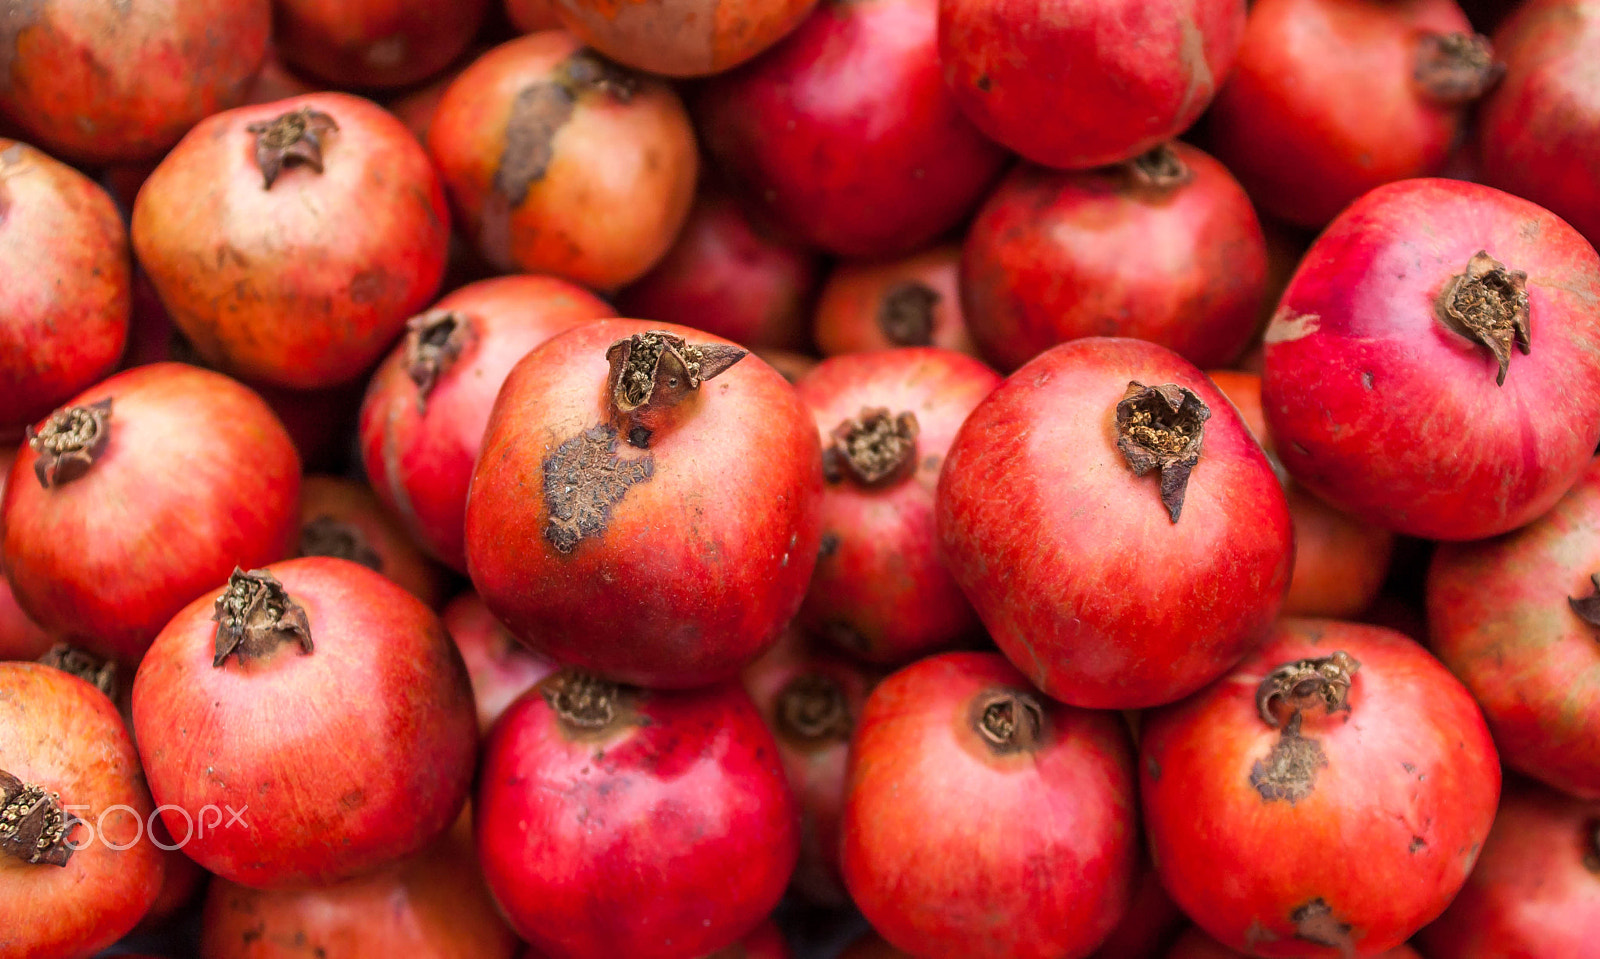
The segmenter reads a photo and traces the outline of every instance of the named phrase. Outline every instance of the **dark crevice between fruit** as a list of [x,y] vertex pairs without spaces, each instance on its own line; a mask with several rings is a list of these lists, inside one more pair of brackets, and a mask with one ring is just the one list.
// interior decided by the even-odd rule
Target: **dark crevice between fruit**
[[1520,271],[1512,271],[1481,249],[1470,260],[1465,272],[1451,277],[1436,301],[1436,313],[1444,323],[1462,335],[1487,347],[1499,363],[1497,386],[1503,385],[1509,366],[1513,344],[1526,356],[1531,350],[1529,300],[1526,291],[1527,273]]
[[918,281],[911,280],[897,283],[888,288],[881,300],[877,314],[877,322],[886,339],[898,346],[927,346],[932,344],[934,323],[933,312],[941,300],[940,294],[928,285]]
[[299,644],[302,654],[311,654],[314,650],[307,614],[301,606],[292,600],[280,582],[267,570],[253,570],[247,573],[236,567],[225,590],[216,600],[213,619],[216,623],[214,667],[221,667],[230,656],[237,655],[241,663],[266,657],[281,645],[292,641]]
[[612,511],[632,486],[649,480],[655,471],[652,454],[626,460],[617,456],[618,434],[615,428],[602,423],[560,444],[543,462],[543,492],[548,516],[544,537],[561,554],[570,554],[583,539],[602,536],[606,531]]
[[1038,699],[1026,692],[1008,689],[992,692],[974,699],[972,722],[974,729],[997,756],[1032,751],[1043,739],[1045,716]]
[[1591,584],[1595,592],[1588,596],[1579,598],[1573,597],[1568,598],[1569,606],[1576,615],[1586,623],[1592,626],[1600,627],[1600,573],[1591,575]]
[[1317,945],[1340,950],[1341,956],[1352,957],[1356,954],[1353,940],[1351,936],[1352,926],[1337,919],[1332,909],[1324,899],[1317,897],[1292,910],[1289,917],[1296,930],[1295,938]]
[[1297,711],[1289,719],[1268,755],[1253,764],[1249,778],[1251,787],[1257,791],[1265,802],[1286,801],[1294,805],[1314,792],[1318,770],[1328,765],[1328,760],[1318,741],[1301,736],[1302,716]]
[[320,174],[324,171],[323,152],[325,135],[340,129],[332,116],[305,105],[299,109],[282,114],[272,120],[253,123],[246,127],[246,131],[256,135],[255,160],[264,178],[264,189],[270,190],[285,166],[303,165]]
[[86,474],[95,461],[104,451],[110,437],[111,397],[91,405],[66,407],[53,412],[43,426],[36,431],[30,425],[26,432],[28,445],[37,455],[34,465],[35,474],[42,488],[50,489],[72,481]]
[[830,444],[823,452],[823,473],[829,483],[839,483],[847,474],[862,486],[878,485],[902,475],[916,459],[916,441],[920,428],[914,413],[907,411],[894,415],[886,408],[863,408],[857,417],[844,420],[830,432]]
[[515,97],[505,131],[504,144],[493,178],[494,191],[514,209],[523,203],[532,184],[543,178],[553,157],[555,136],[569,120],[578,101],[585,93],[602,93],[621,103],[629,103],[641,84],[638,75],[606,60],[592,50],[584,49],[573,53],[553,71],[552,78],[525,86]]
[[1359,671],[1360,663],[1341,650],[1326,657],[1304,659],[1276,667],[1258,686],[1256,700],[1259,715],[1269,727],[1278,728],[1280,724],[1274,707],[1281,700],[1296,716],[1305,709],[1319,705],[1323,706],[1329,714],[1350,709],[1348,697],[1354,674]]
[[539,683],[540,692],[561,723],[570,730],[592,732],[605,729],[616,721],[623,698],[623,687],[584,670],[569,667],[554,674]]
[[39,786],[24,782],[8,772],[0,769],[0,852],[28,863],[65,867],[74,852],[68,841],[70,832],[81,820],[63,808],[58,794],[51,793]]
[[99,657],[85,650],[66,643],[57,643],[39,659],[39,663],[73,675],[96,687],[109,698],[115,699],[118,691],[117,680],[117,666],[115,661]]
[[780,734],[792,742],[810,744],[848,741],[853,724],[844,690],[836,680],[821,674],[811,673],[795,677],[786,684],[777,697],[775,709],[775,724]]
[[417,388],[419,411],[425,412],[428,397],[438,380],[460,356],[473,333],[472,323],[464,313],[446,310],[430,310],[407,321],[404,345],[404,366],[407,374]]
[[329,515],[320,515],[302,525],[299,546],[299,555],[303,557],[317,556],[338,558],[357,563],[377,572],[383,572],[382,558],[367,540],[363,532],[353,524],[342,522]]
[[1587,844],[1583,861],[1585,868],[1592,873],[1600,876],[1600,821],[1592,821],[1585,826],[1585,840]]
[[1194,179],[1195,174],[1182,160],[1170,144],[1162,144],[1128,162],[1128,170],[1136,184],[1161,190],[1166,190],[1187,184]]
[[746,356],[748,351],[736,346],[720,344],[691,344],[679,336],[663,331],[648,331],[613,342],[606,354],[610,367],[607,390],[614,421],[620,429],[626,429],[629,444],[639,448],[647,448],[651,435],[660,425],[659,416],[699,390],[702,384],[726,371]]
[[1497,82],[1504,73],[1504,64],[1496,61],[1490,39],[1482,35],[1463,33],[1426,33],[1419,37],[1414,68],[1414,78],[1425,97],[1442,106],[1461,106],[1479,98]]
[[1174,384],[1147,387],[1137,382],[1130,382],[1124,396],[1116,405],[1117,445],[1136,476],[1143,476],[1152,470],[1160,470],[1160,496],[1173,524],[1179,520],[1191,471],[1198,462],[1204,438],[1204,424],[1212,414],[1206,404],[1191,390]]

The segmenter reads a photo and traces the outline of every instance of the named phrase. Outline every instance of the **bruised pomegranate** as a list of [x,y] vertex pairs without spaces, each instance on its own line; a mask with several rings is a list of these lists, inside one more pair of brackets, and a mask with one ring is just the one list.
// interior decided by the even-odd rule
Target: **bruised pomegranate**
[[[19,660],[26,661],[35,660],[44,654],[52,645],[51,637],[18,606],[3,573],[0,568],[0,661]],[[0,504],[4,499],[4,493],[16,452],[0,444]]]
[[288,64],[340,87],[397,87],[419,82],[445,68],[467,48],[486,12],[490,0],[456,0],[443,4],[426,0],[275,0],[275,45]]
[[1424,179],[1391,184],[1373,191],[1341,214],[1308,251],[1266,331],[1262,402],[1277,454],[1294,479],[1330,504],[1364,521],[1416,536],[1442,540],[1475,540],[1515,529],[1547,511],[1574,482],[1593,456],[1600,432],[1600,258],[1581,236],[1545,209],[1491,188],[1454,180]]
[[503,43],[471,63],[443,95],[429,130],[428,147],[462,219],[461,228],[485,258],[503,272],[549,272],[596,289],[610,289],[639,278],[666,254],[689,212],[699,169],[692,125],[676,93],[665,82],[637,74],[603,60],[565,31],[544,31]]
[[132,214],[132,246],[176,325],[210,364],[253,380],[300,389],[326,387],[354,379],[371,366],[402,330],[405,320],[433,297],[442,275],[449,234],[448,214],[440,181],[419,144],[396,118],[369,101],[341,93],[320,93],[222,112],[205,119],[161,162],[140,191]]
[[255,393],[218,373],[164,362],[119,373],[80,394],[34,429],[14,465],[0,505],[0,558],[17,603],[46,630],[129,666],[136,664],[153,638],[177,612],[239,564],[260,565],[289,554],[297,532],[300,462],[282,425]]
[[579,39],[607,57],[635,69],[673,77],[697,77],[725,71],[755,57],[795,29],[815,5],[816,0],[637,0],[621,4],[608,0],[548,0],[552,11]]
[[557,669],[555,664],[528,649],[518,641],[495,619],[475,593],[468,591],[450,602],[442,612],[442,621],[462,655],[474,693],[480,732],[486,734],[506,708],[525,692]]
[[[1386,629],[1332,621],[1285,619],[1265,642],[1225,677],[1189,700],[1145,714],[1141,737],[1141,792],[1149,841],[1163,884],[1179,906],[1209,934],[1228,947],[1262,957],[1373,955],[1396,947],[1444,909],[1470,872],[1493,819],[1500,786],[1500,766],[1482,716],[1466,690],[1417,643]],[[1227,881],[1218,881],[1218,863],[1227,863]]]
[[796,861],[799,833],[795,805],[777,757],[777,747],[745,691],[731,683],[685,692],[648,691],[616,685],[579,670],[563,670],[543,680],[508,709],[488,738],[479,777],[474,823],[478,850],[491,890],[518,934],[551,959],[670,959],[703,955],[730,945],[759,925],[780,898]]
[[816,344],[825,356],[897,347],[933,346],[977,356],[977,349],[968,332],[962,312],[959,289],[960,245],[946,244],[895,260],[847,261],[835,265],[822,289],[813,324]]
[[[1165,955],[1165,959],[1249,959],[1248,955],[1223,946],[1199,930],[1191,927]],[[1374,959],[1421,959],[1416,951],[1407,946],[1402,945],[1375,955]]]
[[936,48],[938,0],[824,0],[815,13],[768,55],[742,69],[706,82],[696,102],[696,118],[708,152],[753,208],[805,242],[842,256],[888,256],[912,252],[954,227],[976,203],[1005,162],[1005,152],[984,138],[961,114],[939,76]]
[[442,602],[444,585],[440,571],[413,545],[399,525],[385,513],[369,487],[358,481],[329,476],[310,475],[302,483],[299,541],[296,555],[334,557],[353,561],[384,575],[434,609]]
[[223,587],[208,591],[183,609],[157,637],[133,681],[133,724],[151,788],[170,831],[198,863],[229,882],[262,889],[328,884],[372,871],[423,849],[444,833],[463,806],[473,773],[477,730],[469,682],[459,654],[435,615],[417,599],[378,573],[346,560],[310,556],[234,573]]
[[820,545],[821,457],[816,428],[793,388],[771,368],[735,345],[688,328],[626,320],[601,320],[557,336],[522,359],[511,372],[494,405],[474,474],[466,515],[466,548],[471,579],[486,605],[520,639],[550,658],[641,686],[696,687],[731,676],[768,646],[800,607]]
[[1281,485],[1243,420],[1205,375],[1171,351],[1140,340],[1091,337],[1056,346],[1019,369],[972,412],[951,445],[937,493],[937,525],[947,563],[1001,650],[1047,694],[1073,705],[1104,709],[1140,708],[1183,698],[1223,673],[1262,638],[1280,608],[1290,580],[1294,547],[1291,518]]
[[1081,959],[1099,946],[1128,908],[1139,855],[1132,751],[1120,717],[1045,701],[1005,659],[991,653],[945,653],[915,663],[881,682],[868,697],[852,747],[843,822],[842,865],[845,882],[864,915],[889,942],[917,956],[1023,959]]

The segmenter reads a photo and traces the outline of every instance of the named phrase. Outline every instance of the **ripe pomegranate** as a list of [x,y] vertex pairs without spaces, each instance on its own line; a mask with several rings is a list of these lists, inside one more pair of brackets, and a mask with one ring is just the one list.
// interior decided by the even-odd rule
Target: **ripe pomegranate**
[[938,54],[945,79],[961,108],[985,133],[1036,163],[1078,170],[1130,160],[1183,132],[1202,114],[1231,68],[1245,24],[1245,0],[1102,0],[1091,5],[1062,0],[997,3],[986,0],[939,0]]
[[693,131],[679,97],[664,81],[635,74],[602,59],[565,31],[545,31],[506,42],[473,61],[443,95],[429,130],[428,147],[462,219],[461,228],[485,258],[502,272],[549,272],[597,289],[610,289],[639,278],[666,254],[690,211],[699,167]]
[[1261,398],[1279,458],[1295,480],[1343,512],[1410,535],[1442,540],[1473,540],[1513,530],[1547,511],[1576,480],[1600,441],[1600,318],[1592,306],[1600,294],[1600,258],[1583,238],[1552,214],[1522,199],[1473,183],[1430,178],[1391,184],[1373,191],[1340,215],[1307,253],[1267,330]]
[[76,170],[23,143],[0,138],[0,274],[7,278],[0,290],[0,440],[49,413],[53,407],[107,375],[118,364],[128,336],[131,296],[127,232],[114,205],[103,189]]
[[706,82],[695,102],[696,118],[708,152],[753,209],[804,241],[844,257],[891,256],[913,252],[955,226],[979,200],[1004,163],[1007,154],[980,134],[961,114],[939,75],[936,46],[938,0],[824,0],[812,16],[768,55],[742,69]]
[[1208,129],[1210,147],[1243,184],[1262,211],[1305,227],[1320,227],[1364,193],[1388,182],[1439,173],[1463,127],[1468,106],[1500,75],[1490,43],[1475,33],[1455,0],[1258,0],[1252,7],[1235,68],[1216,98]]
[[1117,926],[1092,955],[1092,959],[1160,959],[1167,954],[1165,949],[1175,941],[1185,922],[1183,915],[1161,886],[1159,877],[1153,866],[1147,862],[1135,884],[1131,906]]
[[[1141,738],[1141,792],[1149,841],[1165,889],[1197,924],[1227,947],[1265,958],[1377,954],[1396,947],[1444,909],[1470,872],[1493,819],[1500,785],[1500,766],[1482,716],[1466,690],[1417,643],[1386,629],[1333,621],[1284,619],[1265,643],[1222,679],[1188,700],[1145,714]],[[1228,880],[1218,882],[1217,863],[1228,863]]]
[[237,564],[263,564],[288,554],[297,532],[300,462],[281,424],[255,393],[218,373],[164,362],[119,373],[80,394],[33,431],[12,468],[0,510],[0,558],[17,603],[46,630],[129,666],[135,665],[155,636],[177,612]]
[[1024,164],[1013,171],[986,201],[966,238],[961,265],[961,296],[968,327],[986,357],[1008,372],[1057,343],[1088,336],[1126,336],[1159,343],[1201,367],[1225,366],[1241,353],[1257,328],[1268,268],[1265,239],[1248,197],[1222,165],[1189,145],[1174,142],[1114,168],[1069,174]]
[[133,248],[177,326],[210,364],[258,381],[300,389],[327,387],[355,379],[383,354],[408,318],[433,297],[443,272],[450,223],[440,182],[422,148],[399,121],[368,100],[338,93],[320,93],[217,113],[201,122],[158,166],[140,191],[132,213]]
[[557,669],[555,664],[527,648],[513,637],[492,615],[475,593],[468,591],[451,601],[442,612],[442,621],[461,653],[469,675],[477,711],[480,733],[486,734],[507,707],[529,689]]
[[1091,337],[1056,346],[1019,369],[972,412],[951,445],[937,493],[938,532],[951,570],[1002,651],[1047,694],[1070,704],[1099,709],[1140,709],[1185,697],[1229,669],[1264,635],[1281,605],[1290,580],[1294,548],[1291,520],[1281,484],[1239,415],[1205,375],[1171,351],[1143,341]]
[[[19,607],[0,568],[0,661],[20,660],[25,661],[37,660],[52,646],[52,638]],[[0,445],[0,502],[4,501],[4,493],[16,452]]]
[[551,959],[649,959],[700,956],[728,946],[758,926],[781,897],[796,861],[799,842],[798,815],[771,737],[745,691],[731,683],[685,692],[662,692],[619,686],[579,670],[563,670],[543,680],[508,709],[487,739],[474,811],[477,847],[490,888],[518,934]]
[[562,28],[561,18],[555,12],[553,0],[505,0],[505,13],[515,29],[523,34]]
[[933,346],[977,356],[978,351],[968,332],[962,312],[959,289],[960,245],[944,244],[897,260],[847,261],[836,264],[822,288],[813,323],[816,343],[824,356],[908,346]]
[[550,0],[549,6],[564,25],[582,41],[605,56],[637,70],[674,77],[697,77],[723,72],[757,56],[790,33],[809,15],[817,0],[739,0],[730,4],[715,0],[637,0],[627,5],[601,0]]
[[16,125],[29,141],[56,155],[90,163],[156,159],[202,118],[242,103],[265,54],[272,20],[269,0],[142,0],[138,4],[83,0],[30,0],[7,4],[5,17],[0,19],[0,118]]
[[552,336],[591,320],[615,315],[610,305],[569,282],[552,277],[523,275],[488,279],[462,287],[438,301],[433,308],[408,321],[405,337],[383,362],[369,384],[360,417],[360,443],[364,469],[380,499],[430,553],[462,573],[466,570],[463,530],[469,482],[496,395],[516,361]]
[[415,84],[444,69],[466,49],[483,19],[489,0],[461,0],[443,5],[426,0],[276,0],[274,43],[285,60],[294,67],[339,87],[384,88]]
[[896,947],[919,956],[1026,959],[1082,959],[1104,940],[1130,905],[1138,854],[1133,758],[1126,729],[1118,716],[1055,704],[1039,696],[1004,658],[990,653],[946,653],[924,659],[883,680],[869,696],[853,742],[843,820],[842,869],[851,896],[874,928]]
[[[1198,929],[1190,928],[1165,956],[1165,959],[1249,959],[1248,955],[1221,945]],[[1408,946],[1402,945],[1375,955],[1375,959],[1421,959],[1417,952]]]
[[953,645],[979,629],[979,619],[944,563],[935,526],[935,494],[947,452],[967,416],[1002,380],[977,358],[928,346],[908,348],[848,354],[826,359],[796,385],[815,421],[823,446],[822,546],[800,618],[803,624],[865,660],[898,665]]
[[488,608],[520,639],[550,658],[640,685],[673,688],[701,686],[733,675],[769,645],[798,610],[815,566],[821,535],[822,470],[816,428],[793,388],[768,366],[732,344],[687,328],[628,320],[602,320],[555,337],[517,363],[500,392],[485,435],[466,510],[466,548],[471,579]]
[[131,930],[154,901],[162,886],[163,856],[144,833],[144,826],[152,814],[152,802],[141,776],[137,754],[112,701],[88,683],[60,670],[39,664],[0,662],[0,955],[84,959],[109,946]]
[[470,686],[460,656],[433,612],[394,583],[356,563],[325,556],[284,561],[250,572],[235,570],[225,587],[209,591],[183,609],[156,639],[133,681],[133,724],[151,788],[173,837],[188,837],[184,851],[209,871],[233,883],[265,889],[327,884],[361,875],[420,851],[441,835],[460,812],[470,786],[478,737]]
[[441,573],[408,538],[397,522],[387,515],[368,485],[339,477],[312,475],[303,478],[298,548],[293,555],[335,557],[356,562],[386,576],[432,608],[440,607],[445,587]]

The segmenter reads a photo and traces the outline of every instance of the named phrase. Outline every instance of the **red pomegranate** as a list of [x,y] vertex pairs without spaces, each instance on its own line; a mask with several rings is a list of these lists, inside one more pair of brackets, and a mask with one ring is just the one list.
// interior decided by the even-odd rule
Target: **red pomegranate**
[[822,288],[815,314],[814,333],[817,346],[825,356],[898,347],[934,346],[976,356],[978,351],[969,334],[962,311],[959,289],[960,245],[945,244],[899,259],[846,261],[836,264]]
[[528,33],[561,28],[561,19],[555,12],[553,0],[504,0],[506,15],[515,29],[522,33]]
[[[1189,700],[1145,714],[1141,738],[1140,787],[1149,841],[1164,886],[1187,915],[1223,945],[1263,958],[1377,954],[1398,946],[1444,909],[1470,872],[1493,819],[1500,786],[1500,766],[1482,716],[1466,690],[1417,643],[1387,629],[1332,621],[1284,619],[1266,642],[1223,678]],[[1228,863],[1227,881],[1219,881],[1218,863]]]
[[517,640],[495,619],[475,593],[468,591],[450,602],[442,612],[442,622],[460,651],[466,666],[474,695],[480,732],[486,734],[507,707],[529,689],[557,669],[555,664],[530,650]]
[[967,325],[986,357],[1007,372],[1057,343],[1088,336],[1122,336],[1157,342],[1203,368],[1226,365],[1241,353],[1256,330],[1267,274],[1266,241],[1248,197],[1222,165],[1188,144],[1173,142],[1113,168],[1071,174],[1022,164],[986,200],[965,240],[961,267],[961,298]]
[[901,255],[926,245],[956,225],[978,201],[1006,160],[1004,151],[984,138],[962,115],[939,75],[936,42],[938,0],[824,0],[812,16],[768,55],[742,69],[705,83],[696,101],[696,119],[708,152],[752,208],[801,240],[839,255],[856,257]]
[[687,692],[659,692],[619,686],[579,670],[563,670],[542,681],[507,710],[489,737],[482,760],[475,810],[476,843],[491,890],[517,933],[551,959],[666,959],[705,955],[733,943],[757,927],[780,899],[796,861],[799,842],[798,816],[771,736],[744,690],[730,683]]
[[161,162],[140,191],[131,218],[134,250],[177,326],[209,363],[251,379],[304,390],[331,386],[359,377],[389,346],[408,318],[433,297],[443,272],[450,227],[442,188],[424,150],[397,119],[368,100],[340,93],[320,93],[217,113],[203,121]]
[[140,666],[133,687],[133,724],[147,777],[168,828],[190,857],[226,881],[262,889],[328,884],[361,875],[414,854],[438,839],[459,813],[470,787],[478,735],[470,686],[460,655],[432,611],[387,578],[347,560],[312,556],[233,573],[226,584],[191,602],[161,633]]
[[1600,311],[1600,258],[1581,236],[1546,210],[1494,189],[1458,180],[1424,179],[1391,184],[1368,193],[1330,225],[1303,259],[1266,333],[1262,401],[1277,454],[1295,480],[1343,512],[1409,535],[1442,540],[1476,540],[1523,526],[1552,507],[1588,464],[1600,439]]
[[135,665],[154,637],[180,609],[238,565],[262,565],[289,554],[297,532],[300,462],[282,425],[255,393],[218,373],[164,362],[119,373],[80,394],[37,428],[13,465],[0,510],[0,557],[18,604],[45,629],[129,666]]
[[635,69],[673,77],[697,77],[725,71],[755,57],[795,29],[815,5],[816,0],[639,0],[623,4],[607,0],[549,0],[550,9],[579,39],[603,55]]
[[428,560],[384,510],[367,484],[339,477],[308,474],[302,484],[299,537],[295,556],[324,556],[351,560],[386,576],[432,608],[441,606],[445,586],[441,571]]
[[937,494],[937,525],[948,565],[1001,650],[1047,694],[1073,705],[1105,709],[1142,708],[1186,697],[1230,668],[1266,633],[1289,586],[1294,548],[1291,518],[1280,482],[1238,413],[1202,372],[1161,346],[1128,339],[1084,338],[1052,348],[1018,370],[969,416],[950,448]]
[[[1165,959],[1251,959],[1248,955],[1223,946],[1196,928],[1190,928],[1165,956]],[[1417,952],[1408,946],[1402,945],[1375,955],[1373,959],[1421,959]]]
[[672,688],[699,686],[732,676],[770,644],[798,610],[815,566],[821,535],[822,470],[816,427],[792,387],[768,365],[732,344],[688,328],[626,320],[602,320],[557,336],[522,359],[502,387],[487,428],[466,511],[466,548],[471,579],[486,605],[517,637],[551,658],[638,685]]
[[[52,638],[19,607],[0,568],[0,661],[22,660],[27,661],[36,660],[52,646]],[[4,492],[16,454],[13,450],[0,445],[0,504],[4,499]]]
[[444,69],[467,48],[486,12],[490,0],[459,0],[446,4],[416,0],[275,0],[275,45],[288,64],[340,87],[379,88],[398,87],[422,81]]

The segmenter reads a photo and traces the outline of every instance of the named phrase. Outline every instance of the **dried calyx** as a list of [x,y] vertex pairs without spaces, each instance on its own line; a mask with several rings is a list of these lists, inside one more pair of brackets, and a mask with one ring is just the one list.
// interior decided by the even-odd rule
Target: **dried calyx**
[[42,864],[65,867],[75,850],[68,843],[69,833],[80,820],[64,809],[58,795],[33,784],[24,782],[4,770],[0,770],[0,852],[33,864]]
[[304,609],[290,597],[280,582],[267,570],[253,570],[247,573],[236,567],[223,593],[216,599],[213,619],[216,623],[214,667],[221,667],[230,656],[237,655],[240,662],[267,657],[282,644],[293,642],[299,644],[302,654],[311,654],[314,650],[308,618]]
[[99,657],[85,650],[66,643],[57,643],[39,659],[38,663],[69,673],[93,685],[109,698],[115,699],[117,695],[117,666],[115,661]]
[[606,729],[617,719],[622,703],[624,692],[621,686],[582,669],[566,668],[548,677],[537,685],[541,694],[562,723],[570,729],[591,732]]
[[1584,597],[1568,597],[1569,606],[1575,614],[1586,623],[1592,626],[1600,626],[1600,573],[1591,575],[1591,582],[1594,592]]
[[585,48],[568,57],[557,70],[558,82],[576,93],[589,90],[605,93],[620,103],[629,103],[641,85],[640,75],[606,59],[591,49]]
[[973,701],[973,725],[990,749],[1000,755],[1032,750],[1043,739],[1045,718],[1042,706],[1032,694],[1018,690],[1006,689],[984,694]]
[[264,189],[270,190],[285,166],[303,165],[320,174],[323,170],[323,151],[326,135],[340,128],[331,116],[306,105],[298,109],[280,115],[272,120],[248,124],[246,131],[256,135],[255,160],[264,178]]
[[425,411],[427,398],[440,377],[461,354],[473,332],[472,326],[466,314],[447,310],[430,310],[407,321],[404,345],[404,369],[417,388],[418,411]]
[[795,677],[784,686],[776,701],[775,722],[780,732],[790,740],[809,743],[848,740],[853,724],[843,687],[832,678],[821,674],[811,673]]
[[885,292],[878,309],[877,320],[879,327],[889,341],[898,346],[931,346],[933,329],[933,311],[940,301],[940,294],[926,284],[913,280],[896,283]]
[[1413,76],[1423,95],[1442,106],[1461,106],[1479,98],[1493,86],[1504,73],[1504,64],[1496,61],[1490,40],[1485,36],[1466,33],[1425,33],[1418,38]]
[[28,427],[26,435],[28,445],[37,455],[34,465],[35,475],[43,488],[51,489],[83,476],[105,449],[110,437],[111,398],[107,398],[89,406],[73,406],[55,410],[40,429]]
[[1137,382],[1130,382],[1124,396],[1116,405],[1117,445],[1135,476],[1143,476],[1152,470],[1160,470],[1160,496],[1173,524],[1179,521],[1190,474],[1199,459],[1204,437],[1204,426],[1211,414],[1205,403],[1191,390],[1174,384],[1147,387]]
[[1132,178],[1138,185],[1162,189],[1169,189],[1187,184],[1194,179],[1195,174],[1182,160],[1170,144],[1162,144],[1127,162],[1127,168]]
[[747,355],[747,351],[736,346],[720,344],[691,344],[679,336],[663,331],[647,331],[616,341],[606,350],[610,368],[607,391],[613,417],[631,445],[646,449],[651,435],[660,425],[655,415],[674,407],[699,390],[703,383],[721,374]]
[[338,558],[354,562],[381,573],[383,569],[382,559],[359,528],[352,524],[339,521],[332,516],[320,515],[302,525],[299,546],[299,555],[303,557],[317,556]]
[[920,427],[914,413],[906,411],[894,416],[887,408],[863,408],[857,416],[843,421],[829,433],[830,442],[823,452],[824,477],[832,483],[840,482],[847,474],[862,485],[877,485],[900,476],[916,457],[916,438]]
[[1291,721],[1295,721],[1305,709],[1320,705],[1329,713],[1349,710],[1348,698],[1354,674],[1360,669],[1360,663],[1343,651],[1336,651],[1327,657],[1303,659],[1276,667],[1257,687],[1256,703],[1260,717],[1270,728],[1278,728],[1281,724],[1275,708],[1280,701],[1290,710]]
[[1508,371],[1513,345],[1526,356],[1531,349],[1530,315],[1525,272],[1511,270],[1481,249],[1471,258],[1464,273],[1452,276],[1435,302],[1436,315],[1447,325],[1460,334],[1487,347],[1499,363],[1496,385],[1503,385]]

